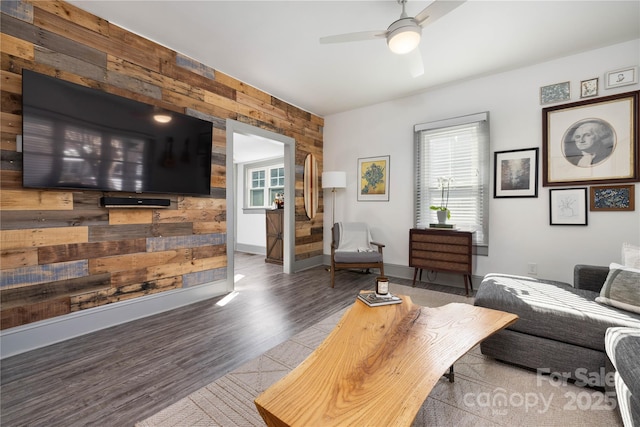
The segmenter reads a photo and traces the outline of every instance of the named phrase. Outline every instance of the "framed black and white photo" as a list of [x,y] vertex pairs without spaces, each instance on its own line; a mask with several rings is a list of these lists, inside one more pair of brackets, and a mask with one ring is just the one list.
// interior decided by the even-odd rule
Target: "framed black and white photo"
[[543,172],[543,186],[563,186],[570,185],[636,182],[640,179],[639,168],[640,162],[638,136],[638,103],[640,91],[625,93],[543,108],[542,112],[543,138],[542,156]]
[[632,66],[607,72],[605,75],[605,88],[608,89],[623,86],[630,85],[638,83],[638,66]]
[[357,201],[389,201],[389,174],[390,156],[385,156],[362,158],[358,158],[358,171],[359,181]]
[[570,81],[544,86],[540,88],[540,102],[542,105],[570,100]]
[[598,78],[594,78],[590,79],[581,81],[580,91],[580,98],[585,98],[597,96],[598,92]]
[[523,149],[494,152],[494,198],[521,197],[537,197],[538,179],[538,148]]
[[550,189],[550,225],[580,225],[585,226],[588,224],[587,215],[587,188],[569,188],[565,189]]

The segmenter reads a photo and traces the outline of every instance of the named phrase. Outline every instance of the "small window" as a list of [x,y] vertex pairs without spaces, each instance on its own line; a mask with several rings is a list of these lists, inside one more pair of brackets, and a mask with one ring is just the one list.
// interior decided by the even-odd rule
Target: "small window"
[[272,165],[257,167],[246,167],[246,182],[247,184],[245,189],[246,199],[248,208],[267,208],[271,207],[277,195],[284,193],[284,185],[285,177],[283,164]]

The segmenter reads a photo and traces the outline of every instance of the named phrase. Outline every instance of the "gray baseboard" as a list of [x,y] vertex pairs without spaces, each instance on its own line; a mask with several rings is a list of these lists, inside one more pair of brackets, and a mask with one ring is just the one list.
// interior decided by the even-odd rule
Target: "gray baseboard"
[[103,329],[166,311],[228,293],[226,280],[186,288],[169,291],[80,311],[61,316],[8,329],[0,333],[0,359],[50,345]]
[[309,258],[304,260],[296,261],[293,271],[297,272],[324,265],[323,261],[324,257],[321,255],[315,257]]
[[266,256],[266,247],[254,245],[244,244],[240,243],[236,243],[236,251],[241,252],[249,253],[253,254]]

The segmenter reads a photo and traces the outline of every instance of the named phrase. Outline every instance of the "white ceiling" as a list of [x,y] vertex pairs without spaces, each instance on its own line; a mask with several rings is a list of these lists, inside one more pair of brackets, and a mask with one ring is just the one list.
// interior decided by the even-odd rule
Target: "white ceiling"
[[282,143],[255,135],[247,135],[234,133],[233,152],[233,163],[244,163],[279,158],[284,158],[284,144]]
[[[614,1],[492,1],[470,0],[439,20],[424,28],[420,49],[425,65],[425,75],[413,79],[402,57],[390,53],[384,39],[338,44],[319,44],[319,37],[360,31],[384,29],[399,17],[401,9],[396,0],[358,1],[169,1],[71,0],[73,4],[113,23],[168,47],[308,111],[323,116],[417,93],[442,85],[508,70],[640,37],[640,0]],[[408,0],[407,15],[414,16],[431,1]]]

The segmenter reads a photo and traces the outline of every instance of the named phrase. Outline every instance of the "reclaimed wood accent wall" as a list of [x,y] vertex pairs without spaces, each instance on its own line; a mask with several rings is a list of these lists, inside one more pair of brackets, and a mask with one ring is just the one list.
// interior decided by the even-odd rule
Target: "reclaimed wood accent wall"
[[[230,118],[296,139],[295,159],[295,256],[296,260],[322,255],[322,214],[309,221],[305,214],[303,195],[303,167],[306,154],[313,153],[322,167],[323,119],[300,109],[183,55],[129,32],[63,1],[2,1],[0,29],[1,77],[0,226],[1,274],[0,278],[1,328],[5,329],[89,308],[177,288],[195,286],[226,278],[227,273],[226,174],[226,137],[225,120]],[[59,191],[22,188],[22,155],[17,148],[16,136],[22,133],[21,73],[24,68],[171,110],[207,119],[214,123],[211,195],[203,198],[174,195],[153,195],[172,199],[168,209],[107,209],[99,206],[99,197],[110,194],[94,191]]]

